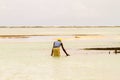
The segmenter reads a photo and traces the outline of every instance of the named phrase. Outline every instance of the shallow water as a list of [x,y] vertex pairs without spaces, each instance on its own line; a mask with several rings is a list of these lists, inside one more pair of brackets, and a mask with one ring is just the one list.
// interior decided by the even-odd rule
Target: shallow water
[[[66,45],[68,47],[72,45],[72,46],[76,48],[77,47],[81,48],[82,47],[119,47],[120,43],[120,28],[118,27],[112,28],[108,28],[104,27],[106,28],[0,28],[0,35],[51,35],[49,36],[32,36],[28,38],[0,38],[0,42],[52,42],[58,38],[62,38],[62,40]],[[75,35],[79,35],[78,37],[80,38],[75,38]],[[60,35],[62,36],[57,36]],[[56,36],[53,36],[54,35]]]
[[0,80],[44,80],[42,79],[47,80],[119,80],[120,78],[119,76],[120,72],[120,68],[119,70],[120,64],[120,56],[118,53],[117,55],[112,53],[108,55],[108,51],[92,51],[78,50],[74,48],[72,49],[66,48],[67,52],[72,56],[66,57],[62,50],[61,51],[62,56],[60,57],[52,57],[50,56],[51,50],[51,43],[47,42],[9,42],[7,43],[1,43],[0,48]]
[[[105,37],[99,37],[83,36],[79,38],[75,38],[74,36],[34,36],[27,38],[4,38],[6,39],[1,38],[0,41],[0,80],[120,80],[119,73],[120,75],[120,68],[119,70],[120,64],[120,54],[114,54],[112,50],[110,55],[108,51],[92,51],[81,50],[81,48],[92,47],[119,47],[120,45],[119,31],[120,29],[111,29],[109,30],[103,29],[108,32],[99,32]],[[63,38],[64,47],[71,56],[67,57],[65,55],[61,49],[61,57],[52,57],[50,56],[53,42],[56,38],[60,38],[59,37]],[[83,31],[76,30],[75,33],[80,33]],[[65,32],[63,31],[69,31],[68,29],[66,30],[62,29],[63,33]],[[70,30],[70,31],[74,32],[74,31]],[[102,31],[102,29],[99,30]],[[97,33],[97,32],[98,31],[94,32]],[[87,31],[89,30],[88,28]],[[113,31],[115,32],[110,32]]]

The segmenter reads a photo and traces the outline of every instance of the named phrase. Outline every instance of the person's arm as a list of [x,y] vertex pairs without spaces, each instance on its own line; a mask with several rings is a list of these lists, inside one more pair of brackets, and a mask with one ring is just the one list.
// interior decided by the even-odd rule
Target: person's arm
[[61,46],[66,55],[66,56],[70,56],[66,51],[63,45],[63,43],[61,43]]
[[[52,47],[51,56],[53,56],[53,49]],[[53,42],[53,46],[54,48],[54,44]]]
[[51,56],[53,56],[53,47],[52,49]]

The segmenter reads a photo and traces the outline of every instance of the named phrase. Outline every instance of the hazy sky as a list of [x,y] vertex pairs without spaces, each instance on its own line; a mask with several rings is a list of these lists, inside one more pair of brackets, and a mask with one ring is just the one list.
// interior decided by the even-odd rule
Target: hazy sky
[[120,5],[120,0],[0,0],[0,25],[38,25],[76,25],[80,26],[85,25],[120,25],[120,9],[119,11]]

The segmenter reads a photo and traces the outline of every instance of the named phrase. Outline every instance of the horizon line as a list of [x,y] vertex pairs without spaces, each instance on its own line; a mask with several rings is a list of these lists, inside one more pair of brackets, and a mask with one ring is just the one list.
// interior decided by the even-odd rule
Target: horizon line
[[109,28],[120,27],[120,26],[0,26],[0,28]]

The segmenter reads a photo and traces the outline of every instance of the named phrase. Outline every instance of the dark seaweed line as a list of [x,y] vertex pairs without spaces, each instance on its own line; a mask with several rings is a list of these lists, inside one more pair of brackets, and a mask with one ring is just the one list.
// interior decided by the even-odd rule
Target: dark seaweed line
[[84,48],[84,50],[120,50],[120,47],[109,47],[107,48]]

